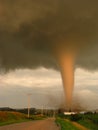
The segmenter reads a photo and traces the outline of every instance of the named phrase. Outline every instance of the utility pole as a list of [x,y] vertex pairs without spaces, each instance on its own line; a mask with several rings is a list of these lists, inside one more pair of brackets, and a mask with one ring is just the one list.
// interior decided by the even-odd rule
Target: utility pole
[[42,106],[41,114],[43,115],[44,113],[44,107]]
[[33,94],[29,93],[27,94],[28,98],[28,119],[30,116],[30,96]]

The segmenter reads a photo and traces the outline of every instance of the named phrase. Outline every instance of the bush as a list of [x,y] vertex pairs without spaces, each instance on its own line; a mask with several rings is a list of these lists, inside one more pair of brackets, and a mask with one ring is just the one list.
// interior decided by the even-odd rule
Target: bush
[[84,118],[82,116],[78,114],[73,114],[75,115],[71,115],[70,118],[71,121],[78,121]]

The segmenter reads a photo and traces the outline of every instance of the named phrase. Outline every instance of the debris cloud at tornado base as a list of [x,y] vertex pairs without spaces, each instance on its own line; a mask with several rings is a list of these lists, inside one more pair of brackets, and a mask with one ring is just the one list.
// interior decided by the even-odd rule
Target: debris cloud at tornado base
[[15,1],[9,0],[10,1],[5,0],[1,0],[0,3],[0,66],[1,70],[6,70],[22,68],[30,68],[34,69],[41,66],[48,68],[60,69],[66,94],[66,98],[68,103],[67,105],[71,108],[72,92],[74,84],[74,68],[78,67],[82,67],[89,70],[98,70],[98,59],[97,61],[98,53],[98,14],[98,7],[97,9],[98,1],[96,0],[67,0],[19,0]]

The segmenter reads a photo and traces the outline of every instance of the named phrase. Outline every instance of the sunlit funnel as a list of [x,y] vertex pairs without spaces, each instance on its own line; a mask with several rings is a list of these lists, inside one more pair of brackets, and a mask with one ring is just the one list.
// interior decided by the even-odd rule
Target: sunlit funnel
[[63,83],[66,99],[66,107],[68,111],[71,110],[72,104],[72,96],[74,84],[74,58],[75,56],[73,52],[67,51],[69,52],[63,51],[63,48],[62,50],[58,51],[57,56],[57,58],[59,65],[61,73]]

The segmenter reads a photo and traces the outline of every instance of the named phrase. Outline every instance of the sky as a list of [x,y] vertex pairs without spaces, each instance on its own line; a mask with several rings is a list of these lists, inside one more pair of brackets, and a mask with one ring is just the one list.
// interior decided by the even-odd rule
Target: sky
[[[0,77],[0,107],[4,107],[21,108],[27,107],[27,98],[28,98],[27,94],[29,93],[33,94],[30,96],[31,102],[31,107],[40,108],[44,107],[45,108],[59,108],[63,106],[64,102],[64,94],[62,82],[60,72],[52,69],[47,69],[43,67],[33,70],[29,69],[17,69],[14,71],[10,71],[9,73],[1,74]],[[75,71],[75,82],[73,96],[73,103],[77,104],[77,102],[80,103],[83,108],[90,109],[94,109],[94,110],[98,108],[98,72],[90,72],[86,70],[79,68],[78,67]]]
[[[84,107],[93,109],[97,108],[97,88],[98,66],[98,6],[98,0],[47,0],[0,0],[0,90],[0,106],[21,107],[27,107],[27,94],[32,93],[31,100],[31,106],[40,107],[58,107],[62,106],[65,98],[66,98],[66,105],[70,111],[71,107],[71,103],[78,102]],[[63,85],[65,89],[65,95],[62,87]],[[74,94],[73,91],[73,85],[74,87]],[[75,67],[75,73],[73,72]],[[73,92],[73,98],[71,97]]]

